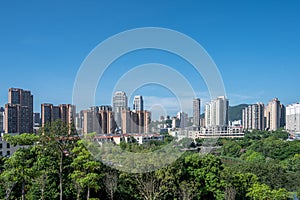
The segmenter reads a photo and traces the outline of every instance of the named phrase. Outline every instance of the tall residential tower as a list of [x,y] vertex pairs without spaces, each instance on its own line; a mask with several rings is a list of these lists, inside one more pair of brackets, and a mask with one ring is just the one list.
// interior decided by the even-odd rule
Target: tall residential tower
[[128,99],[125,92],[121,91],[117,91],[114,96],[113,99],[113,112],[116,124],[117,124],[118,128],[121,128],[122,124],[122,117],[121,117],[123,109],[124,110],[128,110]]
[[133,102],[133,110],[138,111],[142,111],[144,110],[144,106],[143,97],[141,96],[135,96]]
[[201,112],[200,107],[201,106],[200,102],[200,98],[197,98],[193,100],[193,125],[196,127],[200,127],[200,116]]
[[29,90],[25,90],[17,88],[10,88],[8,94],[8,102],[5,106],[5,133],[33,133],[33,96]]
[[264,113],[265,107],[263,103],[256,103],[258,104],[250,105],[244,109],[243,108],[242,119],[243,128],[245,129],[254,130],[254,129],[259,130],[264,130],[265,128],[265,120]]
[[279,98],[275,98],[271,100],[266,107],[265,112],[266,124],[266,129],[271,130],[276,130],[280,128],[285,126],[285,108],[280,102],[278,99]]
[[206,127],[224,127],[228,126],[228,113],[229,103],[228,98],[227,100],[225,96],[221,96],[216,99],[211,100],[211,102],[206,105],[205,110],[205,123]]
[[43,128],[46,123],[50,123],[50,124],[58,119],[67,124],[70,124],[75,123],[76,112],[76,108],[75,105],[67,104],[61,104],[58,106],[54,106],[53,104],[45,103],[43,104],[41,104],[41,121]]

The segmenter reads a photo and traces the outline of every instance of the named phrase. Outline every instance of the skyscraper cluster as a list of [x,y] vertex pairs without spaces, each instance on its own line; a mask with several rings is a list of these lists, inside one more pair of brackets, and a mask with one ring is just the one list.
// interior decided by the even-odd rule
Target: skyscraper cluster
[[77,122],[77,129],[81,129],[84,134],[93,132],[106,134],[111,133],[148,133],[150,129],[149,128],[151,121],[151,112],[144,110],[144,104],[142,96],[135,96],[133,102],[133,111],[128,106],[128,99],[125,92],[121,91],[117,91],[113,98],[113,106],[95,106],[88,110],[84,110],[79,113]]
[[[74,124],[79,133],[89,133],[93,132],[105,134],[114,133],[146,133],[150,132],[151,112],[144,109],[144,101],[142,95],[134,96],[132,104],[132,111],[128,105],[128,98],[125,92],[121,91],[117,91],[113,97],[112,105],[94,106],[87,110],[83,110],[76,114],[76,106],[71,104],[64,104],[54,105],[50,103],[43,103],[41,106],[41,113],[33,113],[33,96],[30,91],[17,88],[10,88],[8,92],[8,102],[4,108],[0,107],[0,131],[7,133],[32,133],[37,131],[40,126],[44,127],[46,123],[50,124],[57,120],[59,120],[67,124]],[[279,98],[274,98],[266,105],[259,103],[247,106],[242,112],[242,124],[244,129],[249,130],[276,130],[282,127],[286,127],[286,130],[294,132],[300,132],[300,103],[291,104],[286,107],[280,103]],[[206,129],[225,130],[229,123],[229,101],[225,96],[221,96],[206,103],[205,110],[205,118],[201,118],[201,100],[198,98],[193,99],[193,116],[192,120],[193,126],[193,130],[196,126],[200,131],[200,127],[205,127]],[[188,114],[182,111],[171,119],[168,119],[169,122],[168,129],[171,125],[175,128],[187,128],[189,124]]]
[[8,92],[8,102],[5,106],[5,110],[0,110],[0,125],[2,120],[5,122],[0,126],[1,132],[3,128],[5,133],[16,133],[20,134],[25,133],[33,133],[38,131],[40,124],[43,126],[47,123],[51,123],[59,119],[63,122],[71,125],[74,121],[76,113],[76,106],[69,104],[60,104],[59,106],[55,106],[52,104],[47,104],[45,103],[41,105],[41,110],[42,114],[40,117],[40,113],[33,113],[33,96],[29,90],[25,90],[17,88],[10,88]]
[[252,130],[256,129],[257,130],[276,130],[280,128],[285,126],[285,106],[281,104],[277,97],[269,101],[266,107],[263,103],[259,103],[252,105],[249,106],[243,110],[242,120],[244,129]]

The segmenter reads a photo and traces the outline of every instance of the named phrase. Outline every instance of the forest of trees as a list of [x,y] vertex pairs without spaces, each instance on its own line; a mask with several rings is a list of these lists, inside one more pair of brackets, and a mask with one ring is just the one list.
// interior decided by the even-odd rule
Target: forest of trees
[[[12,144],[21,146],[11,157],[2,157],[0,165],[1,170],[0,179],[0,199],[7,199],[120,199],[145,199],[149,200],[160,199],[252,199],[256,200],[287,199],[300,192],[300,141],[286,141],[288,135],[285,131],[281,130],[275,132],[259,131],[248,132],[243,139],[219,139],[217,145],[221,147],[209,154],[203,155],[197,152],[186,152],[172,164],[158,170],[146,173],[128,173],[111,168],[96,160],[88,150],[85,143],[76,135],[75,131],[59,121],[50,125],[45,126],[38,135],[32,134],[23,134],[14,137],[7,135],[4,138]],[[165,142],[140,145],[136,143],[121,143],[121,148],[127,151],[138,152],[152,151],[171,141],[168,137]],[[197,140],[197,144],[200,148],[203,140]]]

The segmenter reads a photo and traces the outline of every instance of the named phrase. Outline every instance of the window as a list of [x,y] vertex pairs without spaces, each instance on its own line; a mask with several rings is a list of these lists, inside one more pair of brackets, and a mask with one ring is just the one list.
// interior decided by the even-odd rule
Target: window
[[10,148],[10,144],[8,142],[7,144],[7,148],[9,149]]
[[4,148],[2,147],[2,143],[0,143],[0,149]]
[[7,151],[7,156],[10,156],[10,151]]

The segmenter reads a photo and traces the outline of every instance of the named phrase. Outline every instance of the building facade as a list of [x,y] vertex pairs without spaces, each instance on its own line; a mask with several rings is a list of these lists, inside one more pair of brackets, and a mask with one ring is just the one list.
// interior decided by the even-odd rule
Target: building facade
[[242,120],[243,128],[249,130],[264,130],[265,128],[265,107],[263,103],[259,103],[251,105],[250,105],[244,109],[243,108],[242,115]]
[[269,102],[265,109],[265,115],[266,121],[265,126],[267,130],[276,130],[282,127],[284,127],[285,123],[285,118],[284,114],[285,112],[285,108],[280,102],[278,99],[279,98],[275,98],[270,101]]
[[145,110],[143,111],[137,111],[123,110],[122,113],[122,133],[140,133],[140,134],[144,133],[148,133],[150,132],[151,114],[150,112]]
[[10,88],[8,94],[8,102],[5,106],[5,133],[33,133],[33,96],[29,90],[25,90],[17,88]]
[[3,107],[0,107],[0,133],[3,133],[5,129],[5,111]]
[[95,106],[90,108],[92,109],[88,110],[84,110],[80,112],[80,118],[82,118],[78,120],[81,125],[82,130],[83,134],[87,134],[90,133],[95,132],[99,134],[105,134],[114,133],[116,128],[116,124],[114,118],[111,106],[108,106],[104,105],[106,106]]
[[286,130],[290,132],[300,132],[300,103],[294,103],[296,104],[287,105],[286,108]]
[[196,127],[200,127],[200,123],[201,107],[201,102],[199,98],[197,98],[193,100],[193,125]]
[[75,124],[76,112],[76,107],[75,105],[67,104],[60,104],[59,106],[55,106],[52,104],[47,103],[43,103],[42,105],[41,103],[41,119],[42,127],[44,127],[46,123],[49,123],[50,124],[58,120],[60,120],[64,123],[69,124]]
[[133,110],[138,111],[142,111],[144,110],[144,106],[143,97],[141,96],[135,96],[133,102]]
[[121,119],[122,111],[124,110],[128,110],[128,99],[125,92],[121,91],[117,91],[114,96],[113,99],[113,111],[116,123],[119,128],[121,128],[122,122],[122,117]]
[[0,136],[0,156],[7,157],[11,156],[14,153],[21,147],[18,145],[15,146],[10,144],[9,142],[4,139],[4,135],[7,134],[11,135],[12,136],[18,135],[18,133],[2,133]]
[[188,119],[188,114],[184,112],[179,112],[177,113],[177,117],[179,120],[179,128],[184,128],[188,127],[188,123],[189,117]]
[[229,101],[225,96],[221,96],[216,99],[213,100],[205,106],[205,123],[206,127],[213,127],[218,126],[223,127],[228,126],[228,115]]

